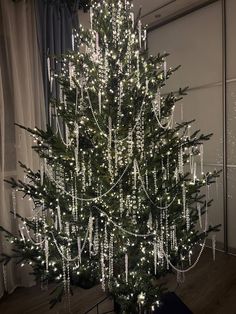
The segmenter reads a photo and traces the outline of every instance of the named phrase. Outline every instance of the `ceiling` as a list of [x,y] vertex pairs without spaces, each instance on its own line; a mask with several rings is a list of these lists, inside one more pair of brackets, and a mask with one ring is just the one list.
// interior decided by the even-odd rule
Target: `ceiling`
[[134,5],[134,9],[137,16],[141,8],[141,15],[143,23],[148,25],[151,27],[155,25],[161,24],[164,20],[168,19],[173,16],[179,14],[196,6],[204,3],[207,0],[133,0]]

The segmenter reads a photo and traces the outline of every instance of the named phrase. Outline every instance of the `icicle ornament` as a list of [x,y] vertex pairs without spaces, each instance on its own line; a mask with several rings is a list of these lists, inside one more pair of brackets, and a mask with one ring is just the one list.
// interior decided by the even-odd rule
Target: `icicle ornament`
[[91,255],[92,250],[93,240],[93,218],[91,214],[90,215],[88,224],[89,236],[89,252]]
[[167,77],[167,63],[166,58],[163,63],[163,67],[164,77],[165,81]]
[[158,242],[154,241],[154,246],[153,250],[154,258],[154,272],[155,276],[157,273],[157,253],[158,255],[157,250],[157,243]]
[[62,227],[61,212],[60,206],[58,203],[57,208],[57,216],[58,222],[59,230],[62,231]]
[[139,46],[141,50],[142,47],[142,24],[140,19],[138,22],[138,27],[139,41]]
[[200,166],[202,176],[204,173],[204,168],[203,164],[204,160],[204,148],[202,143],[200,146]]
[[51,70],[50,59],[48,56],[47,60],[47,64],[48,78],[49,82],[51,82]]
[[45,249],[44,247],[45,253],[45,258],[46,272],[48,272],[49,268],[48,270],[49,264],[49,245],[48,238],[46,238],[45,241]]
[[131,11],[130,15],[132,26],[133,29],[134,27],[134,13],[132,12]]
[[40,182],[41,186],[43,186],[44,180],[44,161],[41,161],[40,166]]
[[98,254],[99,250],[99,233],[98,224],[98,220],[96,220],[95,232],[94,236],[93,247],[93,254],[96,255]]
[[93,29],[93,8],[91,5],[90,10],[90,27],[92,31]]
[[125,257],[125,280],[127,284],[128,282],[128,262],[129,264],[128,259],[128,255],[126,252]]
[[99,114],[103,113],[102,112],[102,94],[100,90],[99,90],[98,94],[98,98],[99,110]]
[[75,37],[73,31],[72,34],[72,39],[71,37],[72,41],[71,39],[72,47],[72,51],[74,51],[75,47]]
[[100,259],[101,267],[101,276],[102,290],[104,291],[106,290],[105,279],[105,265],[104,254],[104,250],[103,243],[101,243],[101,255]]
[[200,228],[202,228],[202,220],[201,209],[201,205],[198,201],[197,206],[197,210],[198,214],[199,224]]
[[113,276],[113,253],[114,247],[113,249],[114,242],[113,244],[114,240],[112,235],[111,234],[109,245],[109,281]]
[[12,191],[12,205],[13,215],[16,220],[16,191],[14,188]]

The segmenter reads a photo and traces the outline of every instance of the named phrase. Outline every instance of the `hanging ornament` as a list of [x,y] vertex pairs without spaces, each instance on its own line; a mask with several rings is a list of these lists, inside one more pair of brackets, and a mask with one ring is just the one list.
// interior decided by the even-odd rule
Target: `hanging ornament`
[[179,177],[178,167],[175,168],[174,177],[177,184]]
[[77,176],[78,174],[80,169],[79,168],[79,127],[77,123],[75,123],[75,140],[76,140],[74,152],[75,158],[75,169]]
[[98,32],[95,33],[96,43],[96,47],[95,45],[97,57],[98,58],[100,48],[99,47],[99,36]]
[[113,244],[114,238],[113,240],[113,235],[111,235],[109,245],[109,281],[113,276],[113,248],[114,242]]
[[145,86],[146,84],[146,94],[148,94],[149,88],[149,81],[146,77],[146,81],[144,82],[146,82]]
[[75,37],[73,31],[72,32],[72,42],[71,40],[72,44],[72,51],[74,51],[75,47]]
[[140,80],[140,54],[138,49],[136,52],[137,64],[137,68],[136,72],[137,78],[137,88],[139,89],[141,87]]
[[75,73],[75,67],[71,61],[69,63],[69,79],[70,87],[71,89],[75,87],[74,79]]
[[154,186],[154,190],[155,194],[156,194],[158,190],[157,183],[157,171],[155,166],[153,173]]
[[133,177],[134,187],[135,191],[137,187],[137,170],[136,161],[137,163],[136,159],[134,159],[133,166]]
[[44,161],[41,161],[40,164],[40,182],[41,186],[43,186],[44,178]]
[[132,12],[130,12],[130,16],[132,25],[132,28],[134,28],[134,13]]
[[93,29],[93,8],[94,7],[90,6],[90,27],[92,31]]
[[108,154],[108,170],[111,177],[111,181],[113,184],[114,179],[113,175],[112,158],[112,120],[110,116],[109,115],[108,124],[109,133],[108,142],[108,146],[107,150]]
[[189,262],[189,266],[191,266],[192,262],[192,251],[189,251],[188,256]]
[[64,247],[63,245],[61,249],[63,254],[62,261],[62,272],[63,282],[64,292],[67,297],[67,283],[66,268],[66,261],[64,257],[65,255],[65,251],[66,251]]
[[183,183],[182,188],[182,198],[183,212],[183,217],[186,217],[186,192],[185,183]]
[[132,129],[130,126],[128,134],[128,158],[131,159],[133,155],[133,144],[134,146],[133,137]]
[[119,90],[119,99],[118,106],[117,121],[117,129],[121,128],[120,127],[121,119],[122,115],[122,111],[123,95],[123,83],[124,82],[120,81]]
[[126,252],[125,257],[125,280],[127,284],[128,282],[128,255]]
[[66,232],[68,239],[70,236],[70,226],[69,222],[66,222],[65,225],[65,234]]
[[88,225],[89,235],[89,252],[91,255],[92,250],[93,240],[93,218],[91,213],[90,213]]
[[98,254],[99,250],[99,236],[98,225],[98,221],[96,218],[96,224],[94,237],[93,248],[93,254],[96,255]]
[[178,155],[178,160],[179,168],[178,170],[179,174],[183,175],[184,173],[184,169],[183,154],[183,149],[181,145]]
[[99,90],[98,95],[99,110],[99,114],[101,114],[102,110],[102,97],[101,90]]
[[60,206],[58,203],[57,208],[57,212],[58,222],[59,230],[62,231],[62,227],[61,212]]
[[77,243],[78,257],[79,263],[81,263],[81,241],[80,237],[77,237]]
[[161,95],[160,88],[158,87],[154,102],[154,108],[156,112],[159,119],[161,119]]
[[191,230],[190,229],[190,214],[188,206],[186,209],[186,215],[185,213],[186,217],[186,223],[187,231]]
[[105,281],[105,267],[104,252],[103,243],[101,243],[101,251],[100,249],[101,253],[100,261],[101,265],[101,278],[102,290],[104,291],[106,290]]
[[25,238],[23,230],[24,227],[20,226],[19,225],[19,230],[21,237],[21,238],[25,244]]
[[67,258],[66,269],[66,273],[67,289],[67,295],[68,309],[70,313],[71,311],[71,305],[70,294],[71,296],[70,289],[70,264],[69,260],[71,259],[70,248],[67,248]]
[[82,155],[82,162],[81,166],[82,178],[82,189],[81,187],[82,192],[85,192],[86,190],[86,168],[84,159],[84,155]]
[[119,157],[118,146],[116,132],[117,132],[115,129],[114,134],[114,149],[115,159],[114,172],[114,176],[117,177],[118,175],[118,163]]
[[67,148],[70,144],[69,135],[69,129],[67,124],[65,124],[65,141]]
[[139,42],[139,46],[141,50],[142,44],[142,24],[140,19],[138,22],[138,28]]
[[195,184],[196,183],[197,173],[197,164],[198,163],[194,162],[193,171],[193,183]]
[[145,178],[146,190],[150,189],[149,188],[149,183],[148,170],[146,170],[145,173]]
[[171,228],[171,250],[174,250],[177,245],[176,232],[176,227],[174,224]]
[[45,238],[45,249],[44,247],[45,253],[45,260],[46,268],[46,272],[48,272],[49,260],[49,247],[48,238]]
[[12,205],[13,215],[16,220],[16,190],[14,189],[12,189]]
[[157,243],[158,242],[154,241],[154,251],[153,249],[154,255],[154,274],[157,275]]
[[204,148],[202,143],[200,146],[200,166],[202,176],[204,173],[204,168],[203,164],[204,156]]
[[147,48],[147,31],[148,30],[144,29],[143,42],[144,40],[144,50],[148,49]]
[[48,78],[49,82],[51,82],[51,70],[50,59],[48,56],[47,61]]
[[[54,222],[54,226],[55,230],[58,230],[58,217],[59,216],[55,215]],[[37,239],[36,241],[38,241]]]
[[108,238],[107,230],[107,226],[105,224],[104,237],[104,252],[107,252],[109,247]]
[[164,77],[165,81],[167,77],[167,63],[166,58],[163,63],[163,67]]
[[201,204],[199,203],[197,203],[197,209],[198,213],[199,223],[200,228],[202,228],[202,221],[201,208]]
[[119,206],[120,214],[122,216],[124,209],[124,205],[123,190],[121,182],[119,185],[119,200],[120,208]]
[[170,172],[170,167],[169,156],[169,152],[167,153],[167,157],[166,172],[166,176],[169,181],[170,174],[169,176]]

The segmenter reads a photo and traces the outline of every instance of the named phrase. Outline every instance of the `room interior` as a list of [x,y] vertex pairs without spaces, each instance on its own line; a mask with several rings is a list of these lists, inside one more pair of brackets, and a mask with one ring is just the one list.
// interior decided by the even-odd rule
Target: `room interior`
[[[235,202],[236,192],[235,160],[236,152],[236,71],[235,55],[236,51],[235,29],[236,0],[133,0],[135,21],[140,20],[147,30],[147,50],[149,56],[156,56],[160,53],[168,53],[167,66],[172,69],[177,66],[182,65],[162,89],[162,94],[167,95],[173,90],[176,94],[180,87],[188,87],[188,93],[180,102],[180,106],[176,106],[174,122],[195,120],[192,127],[206,134],[213,133],[211,140],[204,145],[204,159],[203,164],[205,172],[222,171],[216,182],[206,192],[209,198],[214,200],[209,211],[208,223],[213,226],[220,225],[219,231],[209,235],[206,240],[206,247],[195,267],[186,273],[182,283],[176,281],[176,274],[169,274],[161,280],[167,283],[168,289],[175,292],[192,313],[199,314],[236,314],[236,230],[235,226],[236,218]],[[48,80],[48,55],[60,55],[71,49],[73,42],[71,35],[74,28],[80,32],[80,24],[86,29],[91,29],[91,11],[86,1],[73,1],[77,4],[70,10],[68,1],[1,0],[0,5],[0,55],[1,151],[1,168],[0,225],[17,235],[17,224],[9,213],[15,205],[18,214],[27,217],[31,215],[32,203],[25,199],[21,200],[12,194],[11,188],[3,181],[12,177],[22,176],[22,171],[17,162],[21,160],[34,169],[39,169],[40,165],[31,149],[32,141],[25,132],[14,127],[15,122],[28,127],[38,127],[44,129],[50,118],[50,97],[59,97],[59,93],[53,82]],[[40,285],[30,273],[31,269],[29,265],[23,267],[10,263],[0,268],[0,312],[5,314],[38,313],[117,313],[113,299],[97,285],[89,289],[76,288],[69,311],[65,300],[49,309],[50,293],[56,284]],[[0,252],[10,252],[9,245],[0,233]],[[51,62],[51,71],[57,70],[57,65]],[[194,262],[198,256],[198,250],[192,256]],[[149,313],[140,308],[140,313]]]

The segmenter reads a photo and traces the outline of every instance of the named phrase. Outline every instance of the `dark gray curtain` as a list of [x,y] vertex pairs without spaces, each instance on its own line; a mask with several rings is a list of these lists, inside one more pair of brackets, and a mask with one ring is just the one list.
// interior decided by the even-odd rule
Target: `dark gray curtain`
[[[54,81],[52,91],[50,91],[50,86],[48,77],[47,60],[47,56],[60,55],[71,49],[72,41],[72,28],[78,29],[78,15],[79,1],[55,0],[36,0],[36,13],[38,29],[38,40],[42,58],[43,76],[45,95],[46,112],[49,113],[49,100],[50,96],[57,96],[57,87]],[[56,64],[52,57],[51,60],[51,70],[60,70],[60,63]]]

